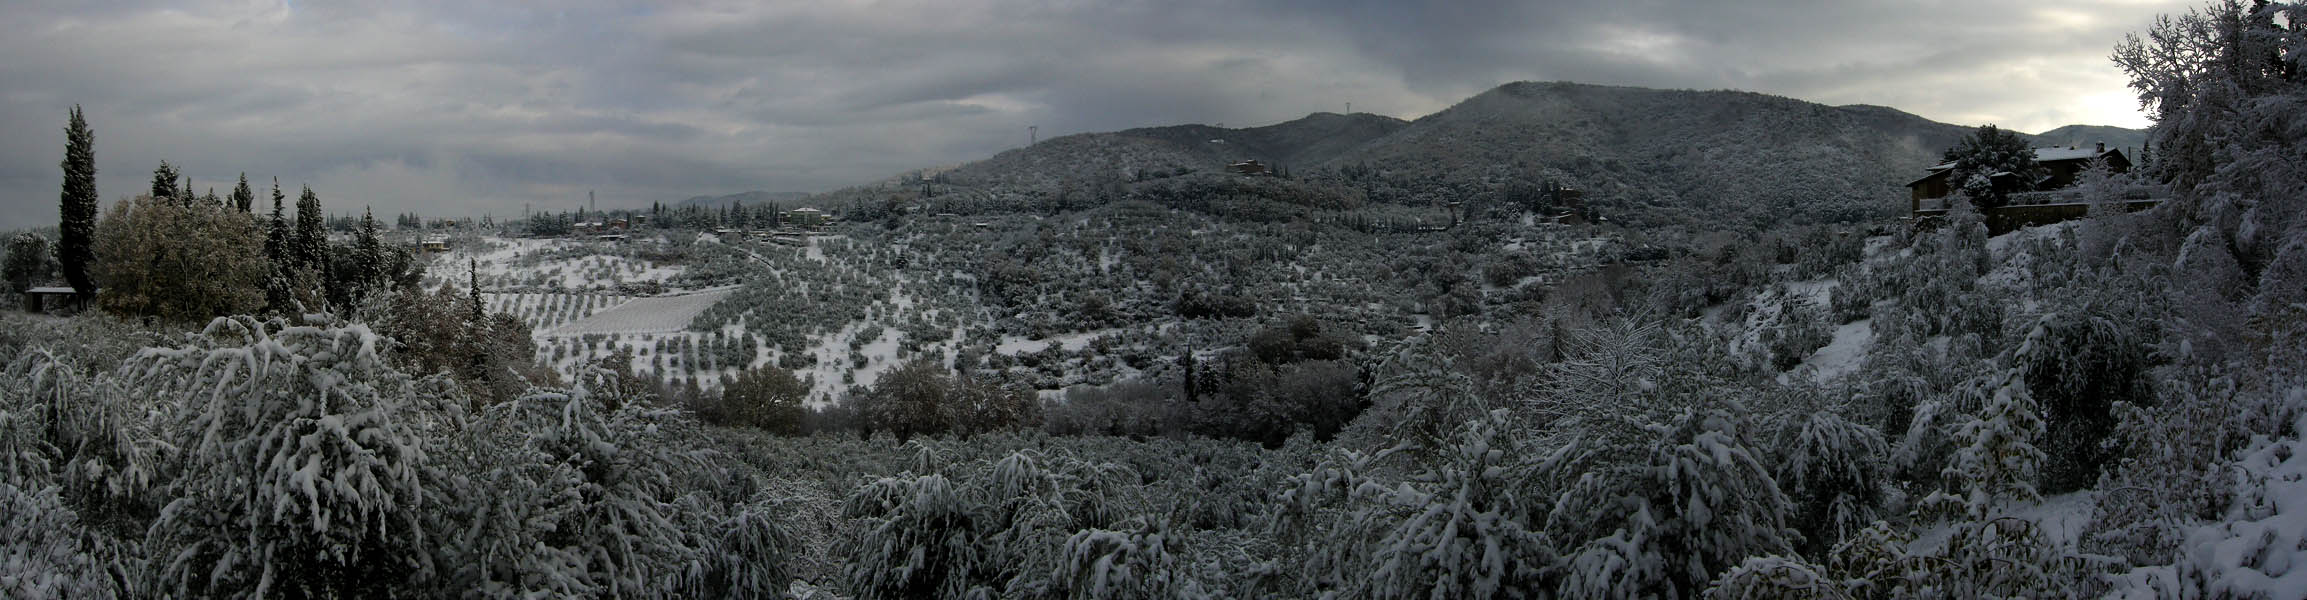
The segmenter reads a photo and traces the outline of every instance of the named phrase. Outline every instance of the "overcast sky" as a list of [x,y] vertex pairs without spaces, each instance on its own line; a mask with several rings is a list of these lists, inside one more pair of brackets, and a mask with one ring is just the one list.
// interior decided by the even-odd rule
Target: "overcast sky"
[[1354,110],[1414,119],[1507,81],[1552,80],[1673,88],[1754,90],[1832,104],[1875,103],[1966,126],[1992,122],[2031,133],[2070,123],[2145,126],[2133,95],[2107,57],[2121,36],[2189,3],[1977,0],[1867,2],[1832,0],[1497,2],[1166,0],[996,0],[696,2],[181,2],[0,0],[0,229],[54,223],[68,107],[80,103],[95,130],[99,190],[106,202],[146,189],[152,168],[165,158],[222,195],[239,173],[291,189],[310,183],[332,211],[518,216],[524,204],[571,209],[593,188],[605,208],[748,190],[819,191],[875,180],[912,168],[956,164],[1024,144],[1029,123],[1044,136],[1178,123],[1268,124],[1352,104]]

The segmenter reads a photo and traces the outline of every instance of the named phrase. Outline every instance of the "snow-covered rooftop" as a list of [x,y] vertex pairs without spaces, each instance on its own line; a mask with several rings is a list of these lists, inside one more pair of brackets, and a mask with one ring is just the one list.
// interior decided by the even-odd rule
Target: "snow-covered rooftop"
[[2034,148],[2035,157],[2038,162],[2048,161],[2081,159],[2086,160],[2097,157],[2101,152],[2093,148],[2061,147]]
[[[2052,147],[2034,148],[2036,162],[2095,158],[2101,153],[2094,148]],[[1925,169],[1932,172],[1948,170],[1955,166],[1954,162],[1950,161],[1934,165]]]

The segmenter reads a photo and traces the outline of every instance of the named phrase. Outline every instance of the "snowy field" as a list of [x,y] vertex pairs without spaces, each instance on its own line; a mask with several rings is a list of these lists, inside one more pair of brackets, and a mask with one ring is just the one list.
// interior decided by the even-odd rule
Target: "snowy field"
[[733,293],[734,286],[710,290],[657,297],[644,297],[630,299],[588,316],[538,333],[541,336],[559,336],[593,334],[663,333],[679,331],[689,326],[696,316]]

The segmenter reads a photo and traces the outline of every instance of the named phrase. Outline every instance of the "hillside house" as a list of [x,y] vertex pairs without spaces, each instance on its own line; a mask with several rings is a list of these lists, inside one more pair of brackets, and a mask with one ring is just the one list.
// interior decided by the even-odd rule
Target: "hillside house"
[[1586,224],[1586,219],[1577,212],[1563,211],[1558,213],[1541,216],[1540,223],[1550,225],[1581,225]]
[[[2090,148],[2064,147],[2034,148],[2038,172],[2030,175],[2035,180],[2026,182],[2034,190],[2058,190],[2074,185],[2077,177],[2093,159],[2104,159],[2110,170],[2117,173],[2127,172],[2131,164],[2121,151],[2107,149],[2104,143],[2099,143]],[[1945,209],[1945,202],[1925,202],[1949,197],[1960,183],[1950,181],[1954,163],[1948,162],[1929,167],[1926,175],[1907,184],[1910,189],[1910,213],[1918,213],[1928,208]],[[2006,192],[2019,189],[2022,175],[2004,172],[1990,175],[1996,190]]]
[[420,243],[420,251],[428,253],[433,252],[445,252],[449,250],[449,242],[447,236],[441,235],[428,235],[423,237]]
[[[2079,190],[2071,189],[2093,159],[2103,159],[2112,172],[2126,173],[2132,164],[2119,150],[2109,150],[2101,143],[2089,148],[2063,147],[2035,148],[2038,171],[2028,175],[2035,191],[2010,193],[2005,204],[1981,211],[1990,234],[1999,234],[2025,227],[2050,224],[2090,215],[2091,205]],[[1951,180],[1952,163],[1930,166],[1929,174],[1910,183],[1910,217],[1919,223],[1943,217],[1950,207],[1948,203],[1955,186]],[[2116,192],[2115,208],[2126,211],[2142,210],[2158,204],[2163,193],[2159,186],[2133,185]],[[2004,172],[1989,175],[1997,191],[2009,192],[2020,189],[2020,174]]]
[[822,210],[808,207],[787,210],[783,218],[787,224],[800,227],[819,227],[829,222]]
[[1256,176],[1273,174],[1266,165],[1255,159],[1249,159],[1239,162],[1228,164],[1226,169],[1230,172],[1246,175]]

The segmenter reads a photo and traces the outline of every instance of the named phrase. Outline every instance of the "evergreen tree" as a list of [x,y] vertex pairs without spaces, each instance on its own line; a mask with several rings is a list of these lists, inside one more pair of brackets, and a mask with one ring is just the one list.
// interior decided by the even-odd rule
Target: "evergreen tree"
[[[2031,189],[2037,169],[2034,152],[2026,140],[2013,131],[2003,130],[1992,124],[1982,126],[1944,153],[1943,160],[1954,164],[1949,177],[1950,184],[1962,190],[1983,208],[2001,205],[2007,191],[2026,191]],[[1997,173],[2009,173],[2015,180],[2014,190],[1996,189],[1991,183]]]
[[272,192],[273,207],[271,216],[266,228],[265,255],[275,267],[285,268],[289,266],[289,227],[284,208],[285,197],[276,178]]
[[245,172],[242,172],[231,196],[232,203],[240,211],[244,213],[251,213],[254,197],[248,183]]
[[217,195],[212,186],[202,198],[205,205],[221,208],[226,206],[225,200]]
[[273,209],[265,230],[264,252],[269,266],[267,284],[267,304],[272,311],[286,311],[293,306],[291,275],[295,269],[290,252],[290,224],[286,217],[284,207],[285,197],[275,177],[272,196],[273,200]]
[[38,233],[28,231],[17,234],[8,240],[5,261],[0,261],[0,279],[5,279],[8,293],[21,293],[36,283],[48,277],[54,267],[50,245],[47,239]]
[[296,223],[290,249],[294,265],[300,268],[321,269],[325,267],[326,240],[325,223],[319,199],[309,186],[304,186],[298,201]]
[[352,288],[355,302],[383,284],[388,268],[388,259],[378,235],[378,227],[371,211],[364,206],[364,213],[357,233],[355,251],[355,267],[350,274],[354,284]]
[[179,192],[176,196],[180,205],[185,206],[192,206],[199,198],[194,191],[188,174],[182,177],[182,186]]
[[151,183],[151,195],[157,199],[175,199],[180,196],[175,184],[179,177],[179,170],[163,159],[154,172]]
[[61,165],[64,172],[60,203],[60,240],[57,246],[58,261],[65,278],[84,299],[91,296],[96,288],[88,273],[94,260],[93,238],[97,217],[97,194],[94,177],[96,171],[93,162],[93,133],[84,120],[81,109],[74,105],[67,128],[67,153]]
[[478,280],[477,258],[469,260],[469,292],[472,305],[472,318],[475,323],[485,323],[485,311]]

